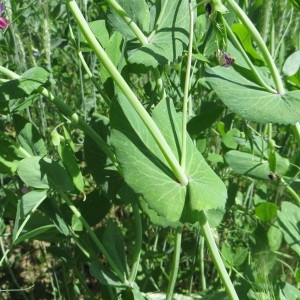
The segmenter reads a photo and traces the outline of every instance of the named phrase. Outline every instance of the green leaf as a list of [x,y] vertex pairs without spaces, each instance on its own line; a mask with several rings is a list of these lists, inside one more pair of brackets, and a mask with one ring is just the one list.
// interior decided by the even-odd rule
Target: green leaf
[[235,24],[233,24],[232,27],[233,32],[237,35],[245,50],[252,58],[256,60],[263,61],[263,59],[262,58],[254,48],[252,44],[252,37],[251,33],[243,24],[237,23]]
[[283,95],[270,93],[266,91],[260,86],[244,77],[232,68],[226,68],[218,66],[213,68],[207,68],[207,76],[206,78],[218,96],[230,110],[251,121],[263,124],[269,123],[294,124],[300,120],[300,91],[298,90],[287,92]]
[[[107,156],[97,144],[88,136],[86,136],[84,142],[84,150],[85,158],[88,168],[96,182],[99,184],[103,184],[106,180],[107,174],[105,168],[109,162]],[[92,117],[89,125],[97,132],[104,141],[108,143],[109,137],[109,119],[99,114],[93,113]]]
[[238,266],[242,265],[248,256],[249,250],[246,248],[238,247],[236,250],[234,257],[234,267],[238,267]]
[[127,267],[125,249],[124,240],[121,232],[119,228],[116,223],[109,219],[106,227],[105,227],[103,235],[101,236],[101,240],[104,246],[116,265],[122,273],[127,275],[128,271]]
[[289,300],[292,299],[299,300],[300,298],[300,292],[298,288],[292,285],[287,282],[282,282],[280,285],[280,290],[284,295],[285,299]]
[[209,224],[211,228],[217,228],[215,227],[219,226],[223,219],[225,211],[224,209],[210,209],[212,210],[207,210],[205,214],[207,218]]
[[[155,141],[140,118],[122,95],[119,100],[113,102],[111,109],[111,118],[112,134],[111,141],[115,149],[118,160],[123,170],[125,180],[128,184],[139,196],[140,204],[153,221],[163,226],[177,226],[182,214],[186,199],[187,193],[187,188],[180,185],[175,178],[166,161]],[[187,137],[187,154],[186,173],[190,180],[188,185],[189,193],[188,207],[191,212],[216,208],[224,206],[226,197],[226,189],[222,182],[211,169],[195,146],[191,139]],[[181,117],[177,115],[174,107],[171,101],[166,100],[159,103],[153,111],[153,118],[172,150],[175,156],[179,159],[181,152],[181,134],[179,134],[181,126]],[[189,220],[189,215],[185,215],[185,221],[189,222],[193,220]]]
[[272,251],[276,251],[279,249],[282,242],[283,235],[280,229],[279,228],[277,221],[275,224],[270,227],[267,233],[268,241],[269,246]]
[[283,74],[287,76],[291,76],[295,75],[298,71],[300,67],[300,50],[297,50],[288,57],[284,63],[282,70]]
[[225,108],[216,103],[212,102],[208,102],[207,104],[201,105],[201,113],[191,119],[187,124],[187,129],[190,135],[195,136],[197,136],[206,129],[210,127],[219,117]]
[[264,202],[262,203],[261,203],[255,207],[255,215],[261,220],[265,222],[269,222],[277,216],[277,206],[273,203],[268,202]]
[[[261,156],[259,156],[249,153],[242,152],[235,150],[231,150],[226,153],[225,156],[226,161],[233,170],[239,174],[252,177],[263,179],[268,179],[268,175],[270,174],[269,164],[268,160]],[[281,157],[276,153],[277,167],[276,172],[279,175],[284,175],[288,171],[289,167],[289,160]]]
[[247,248],[243,248],[239,247],[234,251],[232,249],[230,245],[226,243],[224,243],[221,250],[222,258],[226,267],[230,268],[237,267],[243,264],[243,263],[246,259],[248,255],[249,250]]
[[28,239],[32,239],[37,237],[37,236],[42,234],[50,229],[51,229],[55,226],[53,224],[49,224],[47,225],[41,226],[25,233],[23,233],[15,240],[14,240],[13,244],[16,245]]
[[[225,186],[218,176],[214,172],[207,163],[189,136],[187,136],[186,169],[186,173],[189,178],[188,191],[190,210],[200,212],[206,210],[224,207],[227,195]],[[160,102],[153,111],[152,116],[175,155],[179,159],[181,155],[181,151],[180,147],[182,142],[181,127],[182,120],[181,115],[177,114],[172,101],[169,100]]]
[[[91,30],[95,36],[101,44],[104,49],[105,49],[109,40],[109,34],[106,28],[106,24],[105,20],[97,20],[88,23]],[[80,42],[86,43],[87,45],[87,42],[83,34],[80,31]],[[83,51],[85,51],[85,48],[83,48]]]
[[12,190],[7,188],[3,188],[3,191],[5,195],[0,201],[1,208],[1,212],[0,217],[3,219],[14,219],[16,216],[17,207],[17,203],[19,198],[16,192]]
[[222,141],[226,147],[230,148],[231,149],[236,149],[238,145],[237,138],[240,137],[240,132],[237,128],[233,128],[227,132],[222,136]]
[[30,217],[25,225],[25,226],[18,237],[14,240],[14,244],[20,243],[21,242],[27,239],[33,239],[40,240],[48,242],[53,243],[60,241],[65,237],[57,231],[57,229],[48,218],[44,215],[36,212],[31,216]]
[[[112,132],[111,141],[116,151],[117,158],[123,170],[125,180],[132,189],[139,195],[141,203],[145,203],[144,208],[147,206],[157,214],[165,218],[170,222],[177,222],[180,218],[184,205],[186,188],[181,186],[174,177],[158,146],[144,124],[128,102],[122,95],[119,100],[113,102],[111,108],[111,122]],[[173,136],[172,129],[171,136]]]
[[[47,194],[47,191],[32,191],[22,196],[22,200],[18,202],[17,211],[13,233],[13,240],[15,241],[19,239],[21,235],[22,235],[28,231],[32,231],[30,230],[24,230],[24,227],[27,226],[30,220],[34,219],[33,215],[36,210],[46,198]],[[36,230],[36,227],[32,229]],[[22,221],[22,224],[19,223]]]
[[6,82],[0,85],[0,100],[2,101],[3,99],[10,100],[16,99],[28,96],[35,91],[42,85],[48,81],[49,77],[49,70],[39,67],[35,67],[30,69],[23,73],[19,79],[14,79]]
[[70,232],[69,227],[66,220],[67,219],[65,215],[63,213],[62,215],[62,210],[58,205],[56,201],[57,200],[52,197],[50,197],[40,205],[39,210],[43,212],[50,220],[55,226],[57,230],[65,236],[69,236]]
[[[120,50],[117,50],[121,47],[122,39],[123,39],[122,35],[118,32],[114,32],[106,44],[106,46],[105,50],[111,60],[117,68],[121,68],[124,66],[118,65],[120,63],[121,57],[122,54]],[[100,69],[100,74],[101,80],[104,84],[107,80],[107,79],[111,77],[111,75],[106,68],[101,66]],[[124,62],[125,64],[125,59]]]
[[90,265],[90,271],[91,275],[98,279],[100,283],[114,287],[123,287],[126,285],[120,281],[119,280],[116,275],[109,270],[107,270],[101,265],[99,261],[92,261]]
[[[96,189],[89,193],[84,201],[78,201],[77,200],[76,205],[82,215],[86,220],[91,227],[96,225],[97,224],[106,216],[110,209],[112,205],[112,204],[105,194],[98,189]],[[96,207],[98,207],[101,209],[92,209]]]
[[[148,6],[145,0],[130,0],[132,1],[124,0],[118,0],[118,2],[127,14],[137,25],[144,33],[148,33],[150,28],[149,29],[150,23],[150,14]],[[128,40],[135,38],[135,35],[129,27],[116,12],[112,9],[108,16],[108,20],[115,30],[119,31],[123,37],[124,37]]]
[[17,99],[12,100],[8,100],[5,104],[4,110],[0,110],[1,111],[4,113],[10,112],[12,114],[18,113],[23,111],[28,107],[33,104],[34,104],[35,101],[39,99],[38,94],[35,94]]
[[0,173],[5,174],[10,173],[14,173],[17,169],[18,162],[24,158],[28,157],[27,153],[12,139],[5,134],[1,131],[0,132]]
[[83,230],[83,226],[81,220],[75,215],[73,215],[72,218],[72,229],[75,231],[81,231]]
[[45,190],[41,190],[43,191],[31,191],[23,195],[21,200],[20,213],[20,218],[24,218],[26,217],[28,213],[30,213],[33,208],[37,205],[39,205],[45,200],[47,196],[47,191]]
[[33,156],[35,155],[38,156],[46,155],[47,154],[47,150],[44,142],[42,137],[35,126],[30,122],[24,118],[19,115],[14,114],[13,117],[14,126],[16,131],[18,140],[23,148],[30,154]]
[[160,22],[155,29],[156,30],[149,43],[138,48],[129,53],[129,62],[132,63],[142,64],[146,66],[155,68],[158,66],[164,66],[169,62],[173,62],[178,57],[179,57],[186,48],[188,44],[189,36],[189,22],[190,18],[189,9],[189,1],[173,0],[168,3],[167,8]]
[[281,205],[281,211],[278,211],[278,222],[283,233],[284,238],[288,245],[300,256],[300,243],[299,245],[300,237],[300,208],[297,206],[289,202],[284,201]]
[[62,139],[64,139],[64,137],[58,133],[56,128],[55,128],[51,131],[50,135],[52,143],[54,146],[58,146],[61,142]]
[[73,190],[73,185],[69,175],[61,164],[50,159],[45,157],[40,157],[36,156],[23,159],[18,164],[18,168],[17,172],[20,177],[26,185],[39,189],[47,189],[51,188],[58,189],[65,191]]
[[77,162],[75,158],[74,153],[69,144],[66,140],[60,140],[62,141],[58,144],[57,149],[59,155],[67,171],[71,177],[73,183],[76,188],[76,189],[82,193],[84,193],[84,182],[83,177]]

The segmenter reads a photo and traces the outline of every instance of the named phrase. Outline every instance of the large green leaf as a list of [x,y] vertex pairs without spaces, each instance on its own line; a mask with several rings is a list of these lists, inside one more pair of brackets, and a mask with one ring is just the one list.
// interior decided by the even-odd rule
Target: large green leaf
[[123,170],[125,180],[134,191],[140,195],[140,200],[147,203],[147,205],[159,215],[166,218],[170,222],[175,222],[179,220],[183,209],[185,199],[186,187],[181,186],[174,177],[158,146],[139,117],[124,97],[120,97],[120,99],[113,102],[111,109],[111,122],[112,132],[111,141],[116,150],[118,160]]
[[156,31],[147,45],[144,45],[139,48],[132,51],[129,55],[129,62],[132,63],[142,64],[146,66],[151,66],[155,68],[159,65],[163,66],[169,62],[167,61],[174,61],[177,57],[181,55],[184,50],[187,46],[189,38],[189,19],[190,21],[189,5],[189,1],[173,0],[169,0],[169,2],[160,23],[156,24],[157,28],[155,28]]
[[278,94],[274,94],[266,91],[260,86],[244,77],[232,68],[226,68],[219,66],[207,69],[207,74],[206,78],[218,96],[230,110],[251,121],[263,124],[268,123],[293,124],[300,120],[300,92],[299,90],[287,92],[282,95]]
[[[224,185],[208,165],[189,137],[187,140],[187,154],[186,173],[190,180],[188,186],[189,192],[187,193],[187,188],[178,183],[156,143],[146,127],[137,114],[124,97],[120,97],[120,99],[113,102],[111,109],[112,143],[115,148],[117,157],[123,170],[125,180],[128,184],[139,196],[141,206],[155,223],[167,226],[176,226],[181,217],[185,203],[187,194],[189,197],[187,204],[191,212],[211,209],[224,206],[226,195],[226,190]],[[165,100],[160,103],[153,111],[153,118],[159,128],[170,146],[175,156],[179,159],[181,154],[181,136],[180,132],[181,124],[181,117],[176,113],[172,102]],[[185,215],[184,221],[190,222],[189,215]]]

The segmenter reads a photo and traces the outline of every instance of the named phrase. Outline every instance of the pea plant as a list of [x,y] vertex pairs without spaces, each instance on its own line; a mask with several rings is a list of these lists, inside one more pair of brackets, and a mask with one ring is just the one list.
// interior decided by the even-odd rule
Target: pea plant
[[[7,1],[0,4],[0,101],[1,249],[0,272],[4,279],[0,290],[4,297],[32,297],[78,299],[298,299],[300,279],[300,195],[300,150],[300,68],[299,3],[295,1],[220,1],[173,0],[39,1]],[[38,275],[33,275],[26,281],[19,269],[24,265],[23,250],[37,245],[39,255],[29,254],[31,260],[39,260]]]

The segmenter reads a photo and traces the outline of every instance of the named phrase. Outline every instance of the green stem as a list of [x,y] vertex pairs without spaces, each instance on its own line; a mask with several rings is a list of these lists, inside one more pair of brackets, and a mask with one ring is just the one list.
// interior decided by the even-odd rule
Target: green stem
[[148,40],[140,29],[136,24],[127,14],[121,6],[114,0],[106,0],[106,1],[117,13],[125,22],[130,28],[138,39],[142,45],[148,44]]
[[188,105],[189,95],[190,86],[191,64],[192,60],[193,38],[193,32],[194,34],[193,27],[194,26],[193,11],[192,5],[190,2],[189,6],[190,14],[190,28],[189,43],[188,50],[187,63],[185,80],[184,87],[183,109],[182,116],[182,144],[181,148],[182,150],[181,161],[181,165],[185,170],[186,160],[186,152],[187,128],[186,130],[187,118]]
[[[279,43],[278,41],[277,46],[274,52],[273,58],[277,58],[278,54],[279,51],[281,47],[284,42],[284,40],[286,36],[289,32],[291,26],[294,20],[293,16],[294,10],[292,5],[291,7],[288,14],[286,16],[285,11],[284,11],[282,19],[283,19],[282,22],[285,22],[286,19],[289,19],[289,21],[285,28],[284,32],[280,38]],[[275,26],[275,24],[272,25]]]
[[[114,0],[106,0],[114,9],[119,16],[120,16],[133,32],[139,41],[143,46],[147,45],[152,38],[156,31],[153,31],[149,37],[148,39],[136,24],[127,14],[119,4]],[[164,99],[166,97],[165,90],[163,86],[163,83],[159,72],[158,69],[153,69],[153,74],[156,82],[157,90],[160,100]],[[164,14],[165,9],[162,9],[161,13],[156,23],[157,28]],[[165,8],[167,0],[165,1],[164,6]]]
[[97,78],[95,78],[93,74],[87,64],[83,56],[82,52],[77,46],[73,32],[72,28],[69,24],[69,29],[72,41],[74,46],[77,50],[77,53],[81,62],[81,63],[89,77],[106,103],[106,104],[110,106],[111,105],[111,101],[109,97],[103,92],[103,88],[100,86],[99,81]]
[[298,122],[292,126],[293,133],[298,144],[299,146],[300,144],[300,123]]
[[227,32],[230,37],[232,41],[238,49],[248,65],[252,71],[258,82],[261,86],[262,86],[268,91],[272,93],[277,93],[277,90],[274,89],[268,86],[263,80],[257,71],[255,67],[252,63],[247,54],[238,40],[235,35],[232,31],[225,19],[224,22]]
[[148,39],[150,42],[155,34],[156,34],[157,30],[159,27],[163,19],[164,18],[168,3],[168,0],[164,0],[163,3],[163,4],[161,8],[160,13],[155,24],[155,28],[154,29],[151,33],[148,38]]
[[180,256],[181,248],[182,232],[182,228],[180,227],[176,229],[175,241],[174,250],[172,264],[172,268],[170,276],[170,278],[166,295],[166,300],[172,300],[176,282],[177,277],[179,268]]
[[221,279],[224,285],[228,295],[232,300],[237,300],[239,299],[234,288],[233,284],[230,279],[220,255],[217,247],[210,227],[207,220],[205,213],[202,211],[201,213],[201,217],[199,221],[206,242],[211,254],[213,260],[218,272]]
[[283,178],[280,179],[281,182],[289,193],[296,201],[298,205],[299,207],[300,205],[300,198],[298,194],[287,184]]
[[199,241],[199,252],[200,270],[200,276],[201,286],[203,291],[207,289],[205,273],[205,268],[204,251],[204,239],[201,235]]
[[226,0],[235,12],[236,14],[251,34],[262,54],[270,71],[272,77],[275,84],[276,89],[279,94],[284,95],[285,91],[282,80],[279,73],[277,68],[269,52],[267,47],[258,31],[246,14],[238,5],[234,0]]
[[160,131],[157,126],[137,98],[134,92],[130,88],[124,79],[118,71],[105,52],[93,34],[89,27],[80,10],[77,5],[76,0],[68,0],[67,4],[75,19],[87,42],[98,58],[103,65],[105,67],[130,103],[146,126],[156,142],[169,165],[178,181],[185,186],[188,184],[188,179],[183,169],[178,162],[174,154]]
[[134,241],[135,243],[133,253],[133,264],[130,275],[128,280],[131,282],[134,282],[137,274],[139,265],[141,252],[142,242],[142,224],[138,205],[137,203],[133,203],[132,207],[133,207],[134,220],[135,224],[135,237]]
[[124,283],[126,279],[125,279],[124,275],[119,269],[112,258],[111,257],[94,232],[85,219],[78,210],[73,204],[72,202],[63,191],[59,191],[60,194],[63,199],[75,215],[82,223],[84,227],[87,231],[89,235],[106,259],[109,264],[118,277]]

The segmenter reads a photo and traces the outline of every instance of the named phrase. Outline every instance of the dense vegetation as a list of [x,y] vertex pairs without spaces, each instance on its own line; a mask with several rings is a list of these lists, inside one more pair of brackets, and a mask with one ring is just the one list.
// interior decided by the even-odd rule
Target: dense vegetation
[[1,249],[0,272],[0,297],[4,299],[176,299],[300,299],[300,195],[300,33],[300,6],[298,1],[233,1],[144,0],[67,1],[7,0],[0,4],[0,233]]

